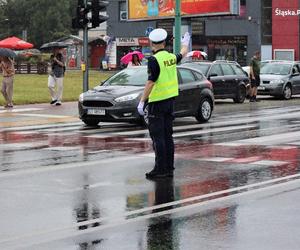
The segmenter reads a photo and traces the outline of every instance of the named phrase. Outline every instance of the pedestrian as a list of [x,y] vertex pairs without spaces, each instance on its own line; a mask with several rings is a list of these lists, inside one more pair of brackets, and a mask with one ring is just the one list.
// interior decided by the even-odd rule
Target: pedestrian
[[257,88],[260,84],[260,65],[261,55],[260,51],[256,51],[254,55],[251,59],[250,66],[250,81],[251,85],[250,96],[250,102],[257,102]]
[[141,66],[141,62],[138,55],[137,54],[133,54],[132,56],[132,60],[128,63],[127,67]]
[[150,45],[153,51],[154,55],[149,58],[148,63],[148,80],[146,83],[144,91],[137,108],[140,115],[144,115],[145,102],[148,102],[148,127],[150,136],[153,142],[153,147],[155,154],[155,164],[153,170],[145,174],[147,179],[156,178],[172,177],[174,170],[174,152],[173,129],[173,122],[174,118],[173,109],[175,96],[178,96],[178,82],[176,66],[187,53],[190,39],[190,34],[186,32],[181,42],[182,44],[182,48],[180,54],[175,55],[165,50],[167,33],[164,29],[159,28],[153,30],[149,35]]
[[51,69],[48,78],[48,86],[52,100],[50,104],[58,106],[62,105],[61,104],[63,92],[63,81],[65,70],[65,66],[63,56],[58,48],[55,48],[54,53],[50,58]]
[[8,108],[13,108],[13,100],[12,102],[13,96],[13,85],[15,70],[14,65],[14,61],[8,57],[0,57],[0,66],[3,76],[2,86],[1,91],[3,95],[6,102],[5,106],[3,107]]

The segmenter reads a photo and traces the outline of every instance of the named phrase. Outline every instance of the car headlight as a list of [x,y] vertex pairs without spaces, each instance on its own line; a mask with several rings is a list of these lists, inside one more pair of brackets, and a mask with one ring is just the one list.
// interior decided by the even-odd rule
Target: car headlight
[[272,80],[271,79],[270,84],[283,84],[284,82],[284,81],[280,79],[275,79],[277,80]]
[[83,93],[79,95],[79,102],[83,102],[84,97],[83,99]]
[[134,93],[136,94],[132,94],[116,98],[115,101],[119,103],[122,102],[130,101],[136,99],[140,94],[138,93]]

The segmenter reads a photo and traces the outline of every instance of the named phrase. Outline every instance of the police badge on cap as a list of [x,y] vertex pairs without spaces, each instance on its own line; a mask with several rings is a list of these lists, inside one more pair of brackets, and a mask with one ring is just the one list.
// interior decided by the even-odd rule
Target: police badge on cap
[[149,35],[149,39],[154,43],[160,43],[166,40],[167,36],[167,34],[166,30],[165,30],[161,28],[156,28],[158,29],[154,29]]

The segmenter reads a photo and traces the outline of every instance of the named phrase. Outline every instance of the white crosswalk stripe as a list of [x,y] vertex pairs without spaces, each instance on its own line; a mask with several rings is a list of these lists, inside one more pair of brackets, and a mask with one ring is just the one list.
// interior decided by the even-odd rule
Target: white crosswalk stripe
[[42,108],[17,108],[13,109],[8,109],[0,110],[0,114],[3,113],[14,113],[25,112],[40,111],[44,109]]

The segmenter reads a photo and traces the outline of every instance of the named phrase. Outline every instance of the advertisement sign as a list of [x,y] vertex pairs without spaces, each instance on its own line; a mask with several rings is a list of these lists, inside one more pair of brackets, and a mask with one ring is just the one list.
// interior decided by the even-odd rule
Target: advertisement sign
[[[182,17],[193,16],[201,16],[224,15],[239,15],[240,9],[240,0],[181,0],[181,13]],[[167,18],[173,18],[175,14],[175,0],[127,0],[128,16],[128,20],[147,20]]]
[[137,46],[139,45],[138,40],[138,38],[116,38],[117,47],[118,46]]

